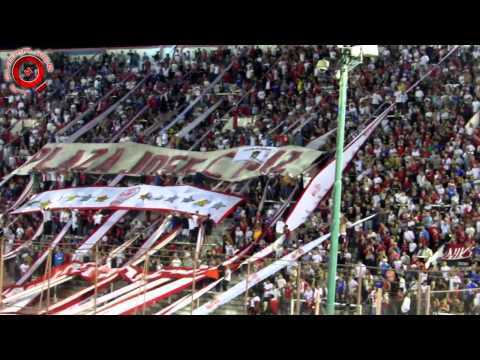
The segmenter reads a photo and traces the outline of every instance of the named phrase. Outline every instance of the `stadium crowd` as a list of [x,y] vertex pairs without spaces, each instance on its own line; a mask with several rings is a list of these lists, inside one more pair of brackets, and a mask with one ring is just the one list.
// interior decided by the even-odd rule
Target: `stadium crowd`
[[[386,103],[396,103],[395,109],[374,133],[344,173],[340,266],[337,288],[337,302],[351,304],[359,302],[373,308],[375,288],[384,288],[384,313],[395,314],[416,312],[413,299],[419,286],[430,286],[431,290],[475,289],[480,286],[478,261],[480,253],[480,133],[465,125],[480,108],[480,46],[463,46],[408,95],[404,92],[448,52],[448,46],[382,46],[379,58],[367,59],[351,72],[347,108],[347,139],[352,139]],[[247,145],[277,146],[292,145],[305,146],[336,126],[338,82],[334,74],[341,54],[335,46],[279,46],[266,49],[243,47],[176,52],[170,57],[140,55],[134,52],[110,54],[106,52],[89,59],[74,60],[61,54],[53,55],[55,71],[45,94],[11,95],[5,83],[0,83],[0,176],[6,176],[47,143],[62,142],[126,95],[126,99],[97,126],[72,140],[82,142],[129,141],[185,150],[208,151]],[[233,188],[228,184],[221,189],[241,193],[248,198],[227,221],[227,230],[217,237],[217,245],[205,250],[204,259],[207,264],[215,264],[254,241],[256,251],[274,241],[277,235],[271,223],[291,193],[298,198],[311,174],[299,178],[263,176]],[[290,264],[280,274],[256,287],[249,301],[250,313],[288,313],[297,285],[297,266]],[[329,241],[325,241],[322,246],[302,258],[301,281],[302,313],[312,312],[315,296],[325,299]],[[19,197],[29,178],[15,177],[1,189],[3,214],[1,222],[8,250],[32,237],[41,215],[21,216],[13,225],[5,212]],[[150,234],[145,231],[158,215],[134,213],[124,218],[110,230],[102,241],[105,253],[129,238],[140,233],[133,245],[114,262],[123,264]],[[54,235],[71,217],[74,221],[69,244],[58,250],[69,253],[107,217],[109,212],[63,211],[47,213],[52,223],[47,235]],[[287,243],[274,254],[276,258],[305,243],[329,232],[331,200],[327,196],[308,221],[294,232],[286,229]],[[82,173],[50,174],[33,174],[35,193],[72,186],[107,185],[110,176],[98,177]],[[479,313],[480,293],[473,291],[440,293],[431,302],[436,312]],[[468,268],[440,262],[426,269],[425,262],[444,244],[462,244],[474,248]],[[161,185],[194,184],[213,188],[218,183],[201,175],[183,178],[170,174],[160,174],[154,177],[126,178],[119,185],[142,183]],[[172,245],[163,254],[159,265],[192,266],[191,245]],[[231,67],[199,103],[167,131],[161,131],[231,63]],[[175,222],[183,226],[182,241],[194,243],[200,219],[174,215]],[[218,108],[185,138],[174,135],[219,100],[223,100]],[[46,243],[39,243],[16,261],[18,276],[28,268]],[[330,136],[320,149],[326,152],[317,163],[316,171],[334,155],[335,136]],[[331,68],[323,73],[315,66],[320,59],[328,59]],[[348,224],[375,213],[375,218],[349,229]],[[247,127],[239,121],[244,118],[254,119]]]

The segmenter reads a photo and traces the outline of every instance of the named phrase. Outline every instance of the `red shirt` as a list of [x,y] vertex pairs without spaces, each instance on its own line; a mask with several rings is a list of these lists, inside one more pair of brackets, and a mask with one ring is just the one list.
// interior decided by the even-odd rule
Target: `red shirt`
[[278,299],[274,298],[271,298],[269,302],[271,312],[274,314],[278,314],[279,307],[279,303]]

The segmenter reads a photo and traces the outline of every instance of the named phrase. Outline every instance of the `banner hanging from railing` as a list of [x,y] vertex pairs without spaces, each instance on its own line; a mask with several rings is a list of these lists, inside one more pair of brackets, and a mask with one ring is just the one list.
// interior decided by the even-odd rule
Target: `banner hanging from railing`
[[[221,293],[212,300],[194,311],[192,315],[206,315],[212,312],[219,307],[235,298],[260,282],[266,279],[287,266],[290,265],[302,256],[321,244],[330,237],[330,234],[326,234],[308,243],[271,264],[252,274],[248,278],[241,281],[225,292]],[[376,215],[372,215],[355,223],[354,226],[362,223]],[[252,257],[253,258],[257,257],[255,253]]]
[[40,211],[44,209],[56,210],[65,209],[102,209],[127,210],[173,211],[190,214],[197,214],[203,216],[209,215],[217,224],[236,207],[243,199],[239,197],[206,190],[191,186],[166,186],[140,185],[131,187],[90,187],[65,189],[49,191],[38,194],[30,199],[26,204],[12,213],[19,214]]
[[94,247],[97,242],[122,218],[128,213],[128,210],[118,210],[111,215],[83,244],[76,250],[74,254],[74,258],[80,260],[83,256],[87,254],[90,249]]
[[138,176],[143,175],[155,175],[160,172],[180,176],[186,176],[201,173],[209,177],[227,181],[241,181],[259,176],[263,174],[275,174],[297,176],[307,169],[316,160],[324,153],[322,152],[297,146],[287,146],[278,148],[252,147],[247,146],[217,151],[203,152],[169,149],[148,145],[132,143],[114,143],[104,144],[97,143],[93,144],[47,144],[27,162],[12,174],[19,175],[29,175],[32,171],[43,172],[81,172],[93,174],[125,174]]

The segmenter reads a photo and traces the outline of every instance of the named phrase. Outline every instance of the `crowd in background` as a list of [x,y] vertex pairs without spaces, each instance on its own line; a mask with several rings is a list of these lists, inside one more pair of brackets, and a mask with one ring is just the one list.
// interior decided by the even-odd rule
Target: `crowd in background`
[[[387,308],[393,313],[403,313],[402,306],[417,290],[421,271],[420,286],[430,286],[432,290],[449,290],[480,287],[480,278],[475,260],[480,256],[480,135],[478,130],[467,128],[466,124],[480,109],[480,46],[463,46],[409,94],[404,92],[448,52],[449,46],[382,46],[379,58],[367,59],[350,73],[347,112],[347,140],[352,138],[381,110],[384,103],[396,103],[396,107],[373,134],[344,173],[340,265],[345,267],[337,282],[338,302],[354,303],[358,297],[358,285],[362,282],[361,303],[368,304],[379,281],[385,292]],[[46,92],[40,94],[12,95],[5,83],[0,82],[0,175],[6,176],[47,143],[64,141],[82,126],[101,114],[139,84],[131,95],[96,127],[79,138],[79,142],[109,142],[136,114],[141,115],[116,141],[129,141],[185,150],[210,151],[246,145],[277,146],[291,145],[304,146],[336,126],[338,99],[338,81],[335,76],[341,54],[335,46],[311,46],[245,47],[179,51],[165,57],[141,55],[134,52],[102,53],[90,59],[73,60],[61,54],[52,56],[55,69]],[[231,217],[217,245],[205,252],[206,262],[215,263],[217,258],[229,256],[253,241],[257,250],[274,241],[278,234],[270,223],[293,190],[296,200],[304,187],[307,174],[303,178],[261,177],[232,188],[248,198]],[[277,257],[330,231],[332,200],[327,196],[304,225],[288,234],[286,245],[274,253]],[[302,268],[302,295],[308,305],[319,290],[325,297],[325,278],[330,242],[325,240],[322,246],[301,259],[309,264]],[[275,312],[286,308],[296,283],[295,266],[288,266],[280,276],[261,284],[251,299],[274,299]],[[97,211],[52,212],[52,236],[72,217],[78,224],[72,231],[72,248],[93,232],[99,220]],[[105,185],[110,177],[97,178],[84,173],[36,174],[35,192],[72,186]],[[455,271],[458,264],[436,263],[426,271],[425,263],[441,245],[460,244],[474,248],[470,269]],[[119,185],[146,183],[158,185],[193,184],[213,188],[216,182],[198,175],[180,178],[168,173],[153,177],[127,178]],[[29,239],[40,220],[39,216],[23,216],[9,229],[5,226],[10,220],[4,214],[2,224],[10,247]],[[136,222],[130,213],[106,235],[105,245],[120,245],[127,235],[149,226],[152,221],[149,215]],[[479,300],[474,291],[440,297],[431,305],[440,309],[467,307],[467,312],[473,312]],[[2,206],[5,210],[17,199],[28,181],[27,177],[15,177],[1,189]],[[198,105],[167,131],[161,131],[231,63],[231,67]],[[174,135],[221,98],[221,105],[184,139]],[[168,249],[185,267],[192,262],[190,247]],[[321,149],[327,153],[318,162],[317,170],[334,155],[335,136],[330,136]],[[376,212],[377,217],[350,229],[349,224]],[[328,59],[331,67],[324,73],[315,66],[320,59]],[[35,119],[34,127],[16,127],[17,121]],[[139,247],[149,234],[141,234],[133,245]],[[250,125],[244,126],[238,122],[243,118],[251,119]],[[79,121],[65,131],[61,130],[78,117]],[[156,124],[158,128],[150,135],[145,131]],[[189,233],[182,233],[191,242],[195,241]],[[185,217],[184,228],[191,230]]]

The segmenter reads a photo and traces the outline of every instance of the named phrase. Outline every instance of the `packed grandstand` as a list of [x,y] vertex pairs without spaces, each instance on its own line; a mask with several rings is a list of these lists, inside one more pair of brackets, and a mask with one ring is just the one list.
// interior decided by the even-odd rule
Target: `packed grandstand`
[[[48,51],[54,67],[45,92],[12,93],[5,79],[0,80],[1,276],[0,314],[97,315],[150,314],[325,315],[332,207],[332,194],[339,90],[338,72],[341,50],[334,45],[270,46],[174,46],[136,49],[95,49],[88,52]],[[378,58],[367,58],[349,74],[339,250],[335,300],[337,314],[413,315],[480,314],[480,128],[480,46],[440,45],[380,45]],[[330,67],[323,71],[317,64],[327,59]]]

